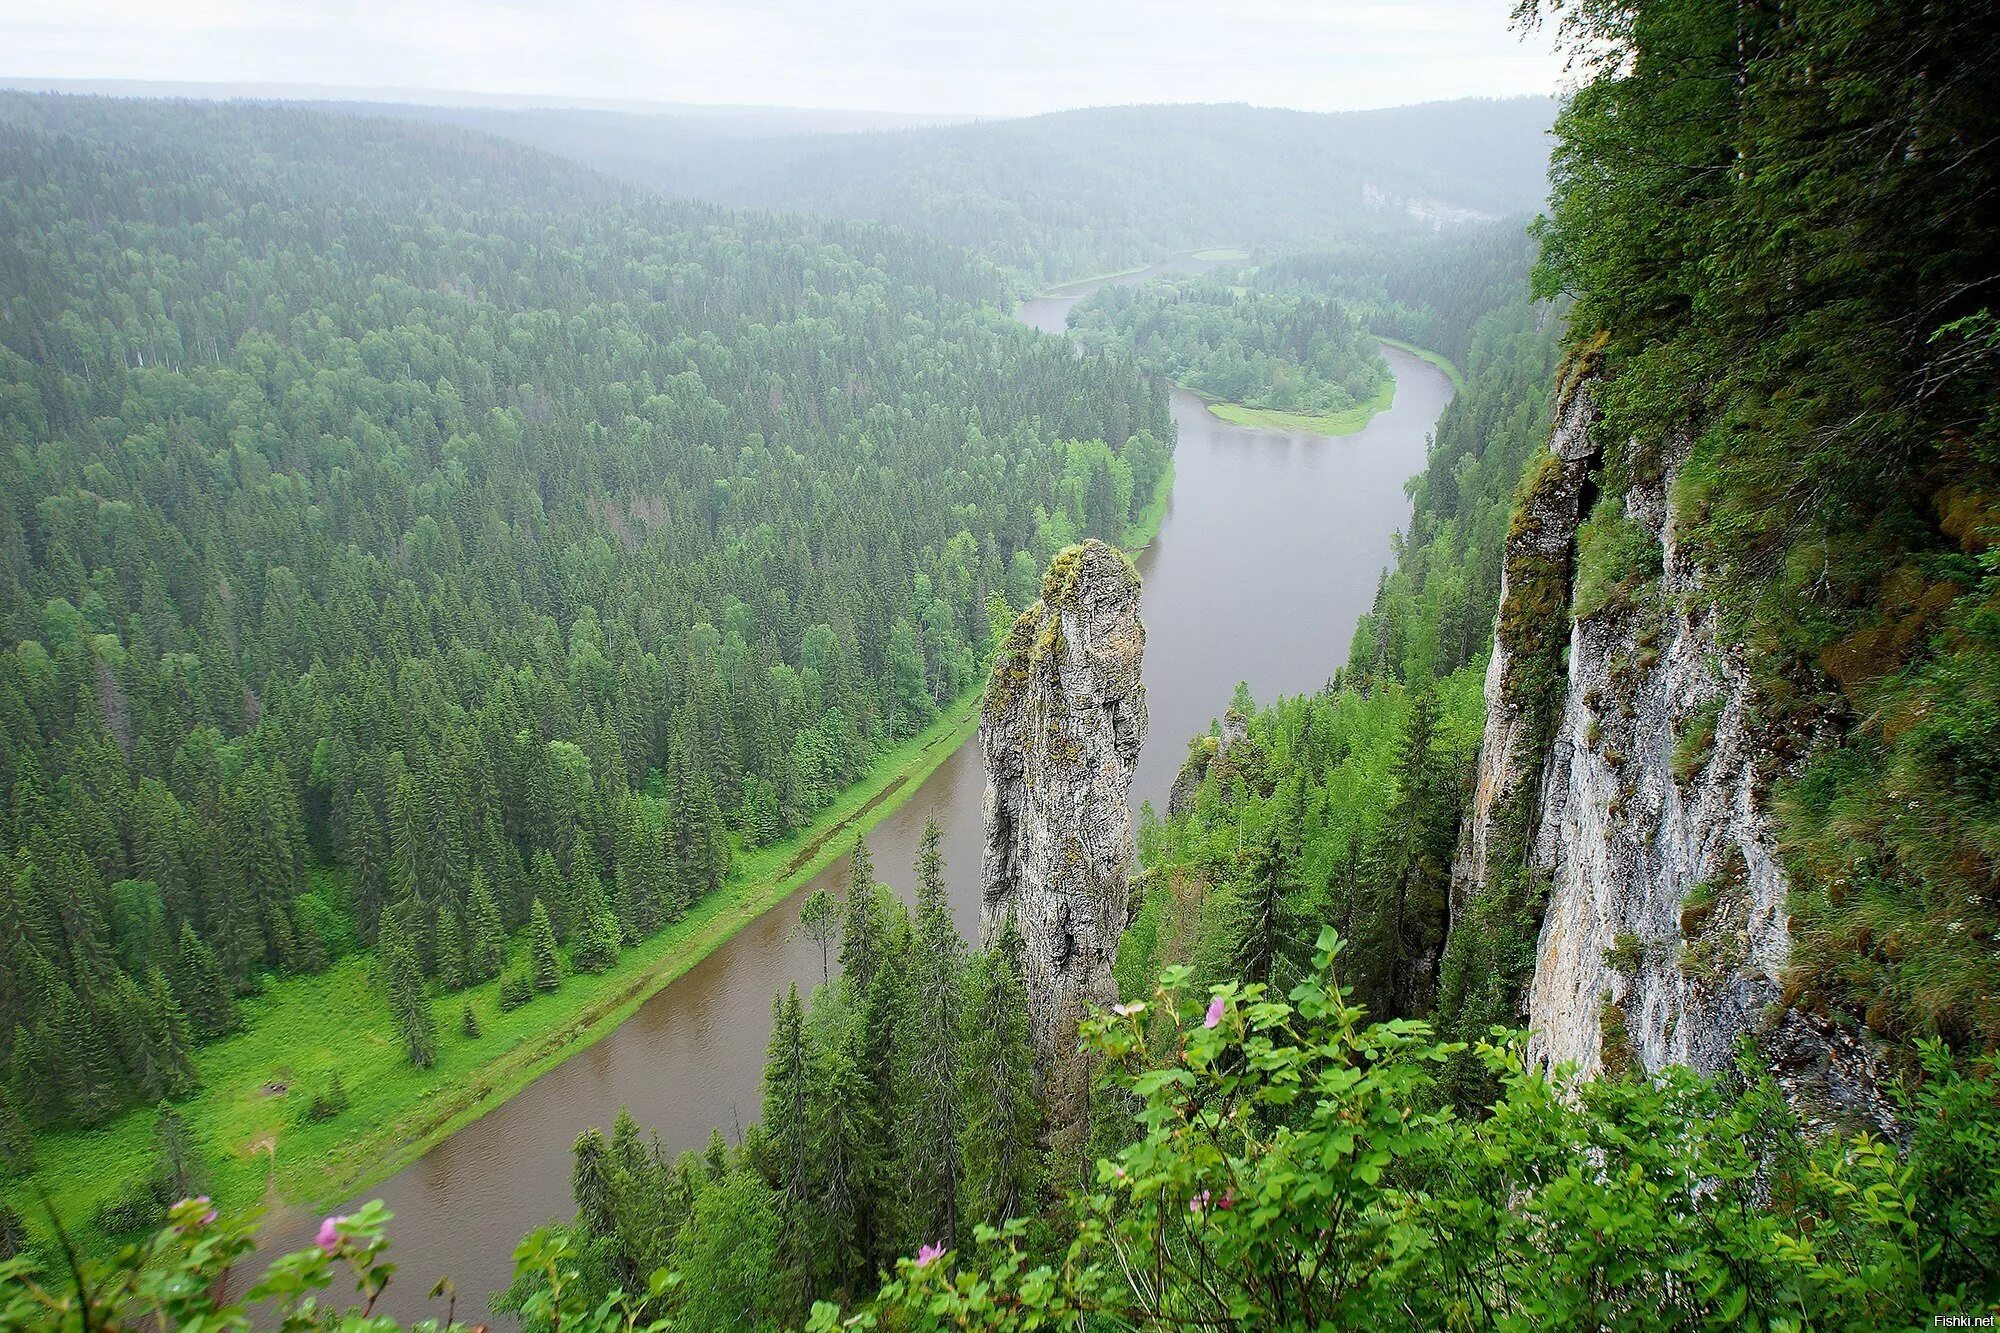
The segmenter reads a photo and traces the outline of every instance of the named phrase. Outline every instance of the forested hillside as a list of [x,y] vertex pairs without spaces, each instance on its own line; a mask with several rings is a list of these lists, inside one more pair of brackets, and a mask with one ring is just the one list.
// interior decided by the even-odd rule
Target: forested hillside
[[1433,218],[1520,213],[1538,207],[1545,195],[1546,134],[1556,108],[1548,99],[1524,98],[1325,114],[1236,105],[1173,105],[1096,108],[1011,120],[861,133],[750,137],[684,118],[596,115],[582,134],[572,112],[493,113],[415,108],[410,114],[456,118],[552,148],[671,194],[774,209],[878,220],[972,249],[1034,284],[1131,267],[1199,246],[1331,242],[1372,228],[1407,234]]
[[978,678],[993,599],[1027,600],[1042,560],[1082,532],[1119,537],[1168,472],[1170,429],[1160,395],[1127,366],[1055,347],[1000,317],[993,272],[925,241],[854,225],[773,220],[672,205],[538,154],[450,129],[265,109],[10,96],[0,102],[0,634],[0,1035],[10,1124],[98,1124],[130,1105],[188,1091],[191,1045],[237,1027],[240,996],[384,938],[383,977],[412,1061],[427,1064],[438,1042],[420,998],[518,969],[519,997],[604,962],[717,887],[734,853],[792,829]]
[[1146,370],[1224,402],[1312,416],[1336,415],[1372,401],[1391,384],[1386,367],[1358,322],[1340,303],[1321,297],[1239,292],[1229,273],[1168,284],[1108,285],[1072,310],[1069,329],[1085,349],[1126,353]]
[[[1017,933],[968,950],[951,929],[934,832],[913,867],[912,914],[857,845],[844,903],[819,896],[801,918],[823,985],[776,998],[759,1122],[671,1158],[628,1117],[574,1146],[574,1217],[527,1232],[504,1303],[529,1329],[1880,1329],[1972,1322],[2000,1310],[2000,20],[1988,7],[1551,0],[1521,6],[1558,29],[1582,80],[1559,120],[1554,196],[1529,236],[1465,229],[1384,257],[1367,228],[1272,256],[1243,284],[1252,309],[1350,302],[1370,330],[1448,350],[1463,387],[1437,425],[1411,520],[1345,660],[1308,696],[1259,703],[1241,689],[1143,825],[1114,1003],[1082,1023],[1094,1066],[1084,1159],[1055,1155],[1043,1135]],[[332,305],[480,311],[512,280],[585,302],[600,270],[546,263],[579,215],[722,260],[783,236],[802,274],[764,292],[684,277],[712,306],[644,286],[696,329],[704,438],[753,421],[868,558],[818,545],[802,517],[791,563],[858,581],[793,576],[778,608],[729,573],[764,549],[739,505],[765,474],[734,469],[660,516],[626,496],[652,494],[632,415],[611,414],[527,353],[401,510],[365,481],[367,412],[308,416],[322,472],[278,468],[291,434],[192,387],[234,372],[265,398],[320,390],[283,349],[338,346],[341,330],[277,309],[257,270],[196,289],[259,330],[198,371],[203,325],[174,323],[184,370],[161,370],[144,300],[104,318],[62,322],[73,288],[109,309],[187,170],[66,206],[39,168],[8,198],[94,261],[30,322],[58,352],[13,351],[7,533],[36,582],[7,592],[15,1047],[88,1031],[99,977],[135,992],[126,904],[171,900],[148,874],[137,774],[156,777],[185,831],[180,900],[204,911],[212,884],[235,894],[143,990],[106,1009],[162,1025],[250,969],[301,966],[309,922],[348,911],[360,929],[368,860],[273,899],[265,867],[341,858],[357,809],[383,828],[378,924],[438,949],[465,883],[517,876],[507,911],[532,915],[538,862],[618,940],[634,879],[620,812],[649,816],[647,855],[684,894],[691,865],[756,835],[766,781],[782,822],[788,756],[835,716],[863,755],[978,673],[980,619],[1034,591],[1035,561],[1076,532],[1122,527],[1160,450],[1159,400],[1118,363],[1026,344],[963,303],[994,283],[911,241],[816,249],[796,228],[612,198],[518,222],[478,210],[479,180],[410,190],[431,236],[434,189],[479,216],[448,254],[540,226],[526,272],[446,280],[404,249],[352,286],[324,281]],[[243,1326],[246,1302],[273,1301],[302,1322],[341,1284],[358,1321],[391,1279],[380,1205],[329,1219],[248,1293],[221,1281],[251,1230],[205,1198],[187,1199],[150,1246],[80,1272],[0,1258],[0,1318],[86,1329],[200,1318]],[[887,158],[836,162],[825,140],[792,181],[828,210],[916,216],[1023,273],[1199,243],[1172,206],[1133,224],[1122,197],[996,219],[984,171],[1003,157],[931,155],[1042,131],[982,127],[871,141]],[[385,589],[350,671],[367,677],[390,646],[447,642],[388,682],[347,686],[320,646],[344,587],[302,584],[288,603],[269,552],[321,549]],[[341,274],[366,227],[330,197],[294,206],[317,248],[267,248],[284,210],[215,209],[219,244]],[[665,725],[635,753],[559,598],[588,590]],[[128,583],[121,560],[179,477],[209,477],[225,501],[154,579]],[[127,113],[11,106],[25,162],[118,159],[104,128]],[[1008,452],[922,450],[874,396],[913,379]],[[472,792],[470,824],[433,837],[426,815],[460,736],[526,795]],[[662,566],[643,565],[693,505],[719,554],[720,612]],[[823,712],[767,731],[705,692],[710,662],[730,690],[792,681]],[[563,403],[624,463],[621,491],[537,435]],[[514,554],[480,599],[426,581],[465,548]],[[538,583],[531,538],[567,513],[566,548],[604,553]],[[608,803],[595,785],[566,804],[563,741],[634,794]],[[489,477],[512,479],[483,526],[434,501]],[[197,831],[235,818],[248,846],[292,849],[239,870]],[[647,619],[620,570],[680,589],[683,623]],[[976,371],[1046,387],[1041,417],[986,400]],[[134,483],[127,468],[189,434],[226,442]],[[574,490],[567,509],[507,449],[554,450]],[[792,411],[845,433],[844,469],[784,430]],[[774,370],[731,380],[725,333],[768,351]],[[838,507],[877,505],[899,564]],[[434,141],[366,128],[370,163]],[[492,357],[541,326],[505,305]],[[466,718],[427,746],[394,716]],[[264,837],[256,816],[296,792],[296,824]],[[1586,980],[1549,1009],[1543,974],[1558,966]],[[526,953],[555,967],[554,923],[537,920]],[[334,364],[372,385],[369,335]],[[289,527],[245,517],[300,492]],[[283,178],[283,153],[228,171]],[[729,674],[768,638],[763,676]],[[141,717],[187,698],[145,742]]]
[[1462,366],[1468,362],[1485,314],[1519,297],[1521,273],[1536,255],[1524,215],[1479,226],[1459,226],[1416,235],[1344,237],[1334,244],[1282,252],[1257,265],[1250,280],[1255,290],[1304,295],[1334,291],[1371,332],[1404,340],[1439,353]]

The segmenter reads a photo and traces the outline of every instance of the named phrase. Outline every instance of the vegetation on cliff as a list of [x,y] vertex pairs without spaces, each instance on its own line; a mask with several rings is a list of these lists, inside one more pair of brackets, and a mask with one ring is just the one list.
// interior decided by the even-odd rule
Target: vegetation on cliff
[[1794,886],[1791,1001],[1901,1040],[1933,1033],[1978,1050],[2000,1044],[2000,996],[1992,985],[2000,937],[2000,571],[2000,340],[1993,312],[2000,154],[2000,20],[1989,7],[1833,3],[1731,8],[1684,0],[1584,1],[1523,7],[1558,23],[1590,76],[1559,119],[1553,206],[1542,230],[1541,290],[1570,295],[1572,341],[1590,344],[1612,463],[1643,476],[1677,440],[1690,446],[1673,498],[1676,535],[1712,573],[1730,617],[1727,635],[1748,647]]

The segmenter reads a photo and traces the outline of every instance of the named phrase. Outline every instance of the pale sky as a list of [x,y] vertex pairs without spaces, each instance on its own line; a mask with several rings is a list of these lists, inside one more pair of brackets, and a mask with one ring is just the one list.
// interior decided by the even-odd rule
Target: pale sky
[[1561,71],[1544,33],[1523,39],[1508,29],[1508,0],[898,0],[404,0],[0,0],[0,77],[283,83],[441,89],[565,99],[624,99],[1003,116],[1118,103],[1237,101],[1318,111],[1387,106],[1461,96],[1553,92]]

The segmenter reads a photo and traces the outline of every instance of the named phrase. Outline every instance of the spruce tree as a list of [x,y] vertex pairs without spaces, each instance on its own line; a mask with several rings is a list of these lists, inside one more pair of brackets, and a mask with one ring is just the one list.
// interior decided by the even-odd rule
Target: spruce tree
[[149,1189],[155,1201],[165,1207],[199,1193],[203,1173],[199,1147],[185,1119],[173,1108],[162,1108],[156,1117],[154,1130],[155,1164],[149,1180]]
[[436,1057],[436,1034],[435,1023],[415,951],[407,945],[391,941],[384,955],[383,961],[389,1008],[409,1059],[417,1069],[428,1069]]
[[211,1039],[236,1030],[240,1020],[235,1001],[215,953],[193,930],[191,925],[183,922],[172,981],[183,1010],[202,1039]]
[[567,941],[573,928],[572,913],[569,909],[570,888],[553,854],[544,848],[536,853],[531,863],[530,874],[535,905],[540,906],[555,938]]
[[497,977],[507,961],[507,942],[501,917],[491,889],[484,875],[474,871],[468,900],[467,933],[465,954],[467,979],[474,984]]
[[613,1226],[610,1201],[612,1164],[602,1132],[593,1128],[581,1134],[573,1146],[572,1194],[576,1209],[576,1223],[586,1237],[610,1236]]
[[778,1254],[781,1271],[778,1278],[786,1309],[803,1310],[812,1258],[812,1146],[809,1116],[809,1089],[812,1073],[803,1012],[795,984],[784,997],[774,1000],[772,1033],[764,1071],[761,1122],[775,1177],[780,1228]]
[[883,1173],[884,1127],[874,1112],[869,1085],[852,1052],[836,1041],[814,1051],[807,1091],[812,1173],[813,1252],[820,1291],[856,1291],[860,1281],[872,1276],[874,1195]]
[[[890,951],[877,970],[864,1002],[854,1041],[853,1059],[862,1081],[869,1119],[886,1131],[892,1126],[902,1129],[897,1120],[896,1053],[906,1025],[908,998],[904,980],[905,951]],[[906,1133],[885,1134],[877,1149],[858,1169],[859,1227],[863,1254],[871,1270],[890,1267],[902,1249],[904,1200],[898,1200],[898,1186],[905,1175],[900,1155],[910,1145]]]
[[[1015,973],[1006,935],[999,946],[975,957],[970,970],[960,1032],[960,1101],[964,1118],[960,1139],[964,1170],[959,1212],[964,1225],[997,1225],[1032,1208],[1041,1171],[1036,1144],[1041,1114],[1035,1097],[1033,1055],[1028,1029],[1025,992]],[[1010,920],[1006,933],[1019,940]]]
[[961,999],[966,970],[964,941],[956,929],[944,880],[940,827],[932,820],[925,828],[916,865],[918,883],[915,934],[907,969],[908,1016],[898,1032],[896,1126],[904,1148],[902,1160],[906,1231],[904,1243],[958,1245],[960,1238],[958,1199],[963,1173],[960,1151],[959,1055]]
[[66,986],[59,986],[56,1008],[55,1031],[61,1058],[57,1071],[68,1114],[83,1125],[93,1126],[102,1122],[115,1109],[119,1079],[117,1063],[101,1028],[86,1005]]
[[529,928],[529,949],[533,984],[538,991],[554,991],[561,983],[561,962],[549,914],[540,898],[536,898],[531,905]]
[[857,1000],[864,999],[881,960],[884,944],[884,927],[871,854],[864,838],[857,836],[849,860],[849,874],[840,959],[847,984]]
[[601,881],[596,874],[580,870],[577,882],[577,895],[571,939],[571,961],[578,971],[594,973],[603,971],[615,965],[620,947],[620,932],[616,918],[606,903]]
[[355,791],[350,801],[347,859],[353,871],[353,909],[357,926],[363,939],[373,942],[376,937],[380,915],[389,898],[386,837],[374,804],[365,792]]
[[198,1076],[193,1061],[193,1040],[188,1021],[173,993],[165,973],[156,967],[150,970],[147,981],[147,1018],[162,1073],[165,1095],[174,1098],[182,1097],[198,1086]]
[[435,974],[441,988],[447,992],[454,992],[463,988],[467,981],[465,961],[464,934],[457,911],[447,902],[439,908],[436,924],[434,953],[436,969]]

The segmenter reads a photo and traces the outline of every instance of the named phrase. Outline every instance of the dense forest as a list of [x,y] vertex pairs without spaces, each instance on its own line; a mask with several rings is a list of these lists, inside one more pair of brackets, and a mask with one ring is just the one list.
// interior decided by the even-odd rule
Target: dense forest
[[[1014,939],[974,952],[952,931],[934,833],[912,869],[916,910],[880,885],[864,843],[842,900],[821,895],[801,919],[823,954],[822,986],[776,997],[760,1119],[705,1152],[668,1155],[628,1118],[574,1144],[574,1219],[529,1231],[503,1303],[528,1328],[1911,1329],[2000,1306],[2000,1019],[1992,984],[2000,823],[2000,338],[1992,314],[2000,19],[1978,7],[1553,0],[1520,11],[1566,41],[1584,82],[1558,121],[1555,193],[1532,234],[1455,230],[1389,261],[1366,232],[1263,258],[1243,302],[1273,310],[1346,302],[1371,329],[1447,351],[1465,385],[1437,426],[1411,521],[1351,648],[1321,692],[1260,704],[1245,691],[1193,739],[1169,809],[1143,828],[1116,1005],[1084,1025],[1100,1066],[1083,1161],[1052,1158],[1040,1138]],[[374,380],[360,311],[506,310],[490,357],[540,325],[486,293],[528,275],[467,265],[449,281],[393,244],[352,290],[336,283],[359,217],[312,249],[258,248],[286,235],[283,210],[252,198],[204,245],[300,264],[353,301],[352,358],[248,275],[187,299],[258,321],[200,371],[208,325],[169,320],[185,367],[162,370],[146,302],[12,352],[31,393],[8,397],[12,541],[35,586],[9,590],[12,993],[60,1041],[97,978],[129,989],[112,1011],[187,1023],[232,972],[298,965],[321,915],[362,934],[368,863],[352,847],[352,810],[385,830],[376,927],[393,911],[433,955],[465,911],[449,888],[502,882],[531,959],[557,956],[556,923],[537,909],[538,862],[619,937],[633,875],[597,784],[543,807],[564,742],[652,821],[647,853],[684,894],[690,826],[720,852],[759,836],[760,780],[784,821],[782,763],[836,715],[864,758],[978,677],[982,621],[1032,597],[1038,561],[1078,532],[1121,532],[1166,464],[1158,395],[1136,366],[1012,336],[977,305],[999,280],[916,241],[605,198],[532,217],[751,255],[744,233],[781,238],[802,271],[783,292],[724,287],[756,320],[771,368],[739,383],[720,336],[682,352],[718,396],[701,421],[755,423],[757,450],[792,439],[788,469],[734,473],[721,490],[672,491],[635,551],[636,509],[605,501],[700,476],[619,444],[644,416],[611,415],[531,355],[509,364],[594,443],[567,458],[568,506],[534,492],[534,473],[440,432],[408,513],[367,489],[370,415],[360,405],[303,445],[194,384],[227,366],[268,398]],[[1537,653],[1510,667],[1544,709],[1560,694],[1567,630],[1615,598],[1654,598],[1636,523],[1605,498],[1682,446],[1668,520],[1713,578],[1716,618],[1752,667],[1795,942],[1782,999],[1890,1052],[1894,1133],[1859,1132],[1797,1106],[1749,1044],[1718,1077],[1612,1066],[1583,1082],[1528,1055],[1522,1032],[1545,887],[1511,827],[1495,881],[1475,902],[1453,901],[1497,621],[1533,615]],[[241,1326],[270,1300],[304,1325],[336,1281],[364,1321],[394,1270],[381,1206],[327,1222],[247,1292],[216,1281],[252,1244],[253,1226],[202,1198],[179,1203],[150,1244],[73,1281],[8,1283],[0,1323],[137,1327],[140,1317]],[[140,977],[121,953],[130,902],[170,898],[103,793],[156,783],[183,813],[253,831],[268,808],[297,822],[250,844],[340,864],[323,910],[186,854],[179,902],[239,885],[222,939],[204,918],[179,933],[191,957]],[[13,199],[44,227],[142,232],[76,281],[108,310],[124,254],[163,251],[150,231],[211,162],[134,186],[123,211],[41,167]],[[1551,412],[1586,385],[1600,412],[1595,487],[1572,549],[1546,559],[1516,544],[1548,453]],[[219,478],[209,537],[128,586],[159,474],[119,491],[120,469],[167,452],[182,421],[228,443],[169,476]],[[336,690],[322,608],[372,605],[320,584],[285,602],[258,551],[309,549],[386,587],[350,671],[366,674],[392,645],[417,663],[392,682]],[[523,791],[491,789],[491,814],[433,836],[423,795],[455,769],[408,728],[426,706],[493,712],[497,749],[479,758]],[[727,581],[763,549],[735,504],[782,474],[821,477],[795,506],[798,563],[852,574],[804,584],[782,635],[749,582]],[[157,111],[8,109],[27,162],[121,162],[106,128],[167,135]],[[430,209],[468,208],[487,177],[442,179],[375,216],[385,242],[405,208],[474,255],[505,243],[511,207],[479,212],[480,230],[443,230]],[[734,703],[745,682],[790,680],[827,711],[760,751]],[[975,448],[924,448],[858,399],[915,382]],[[658,660],[647,745],[606,715],[618,690],[592,693],[596,661]],[[690,513],[728,605],[644,560]],[[828,160],[839,192],[858,179],[885,210],[947,196],[924,161],[882,179]],[[872,495],[897,560],[820,547],[813,514],[834,526]],[[562,549],[603,552],[535,583],[541,514],[568,514]],[[1035,272],[1038,254],[1009,248],[1038,228],[932,230]],[[644,619],[616,576],[630,560],[663,588],[685,623]],[[870,479],[815,453],[792,411],[881,460]],[[444,142],[376,126],[362,135],[369,173]],[[530,266],[538,281],[594,312],[601,269]],[[417,673],[425,614],[482,645]],[[1144,248],[1074,223],[1040,258]],[[540,630],[521,646],[489,602],[428,587],[439,566]],[[504,392],[470,431],[538,420]],[[255,465],[286,447],[341,459],[318,470]],[[683,320],[744,316],[650,287]],[[141,720],[184,696],[179,730],[151,742]],[[789,301],[815,313],[795,344],[770,331]],[[589,589],[601,644],[557,611]],[[505,577],[473,578],[465,550],[507,552]],[[46,312],[44,261],[7,271]],[[347,766],[304,745],[308,725],[345,740]],[[1048,397],[986,401],[991,372]],[[620,490],[590,470],[605,453],[636,479]]]
[[1220,401],[1302,414],[1333,414],[1372,400],[1389,381],[1387,369],[1357,320],[1338,303],[1324,298],[1240,292],[1228,273],[1168,283],[1106,286],[1071,311],[1069,329],[1086,350],[1125,352],[1144,369]]
[[1462,366],[1468,363],[1485,314],[1517,297],[1521,272],[1534,259],[1535,247],[1528,233],[1528,219],[1522,215],[1487,224],[1400,236],[1349,235],[1336,244],[1283,251],[1258,264],[1247,279],[1253,291],[1307,295],[1335,292],[1370,332],[1398,338],[1437,352]]
[[770,220],[663,202],[537,154],[452,130],[282,111],[10,96],[0,103],[0,378],[0,625],[0,849],[0,1052],[8,1071],[5,1123],[90,1125],[190,1086],[192,1045],[237,1027],[240,996],[385,938],[381,972],[413,1063],[427,1064],[437,1040],[420,997],[509,973],[516,1000],[607,961],[718,886],[733,854],[791,830],[978,679],[993,605],[1030,599],[1041,562],[1084,532],[1119,538],[1168,473],[1170,429],[1160,394],[1126,364],[1069,354],[1003,319],[993,271],[926,241],[856,226]]

